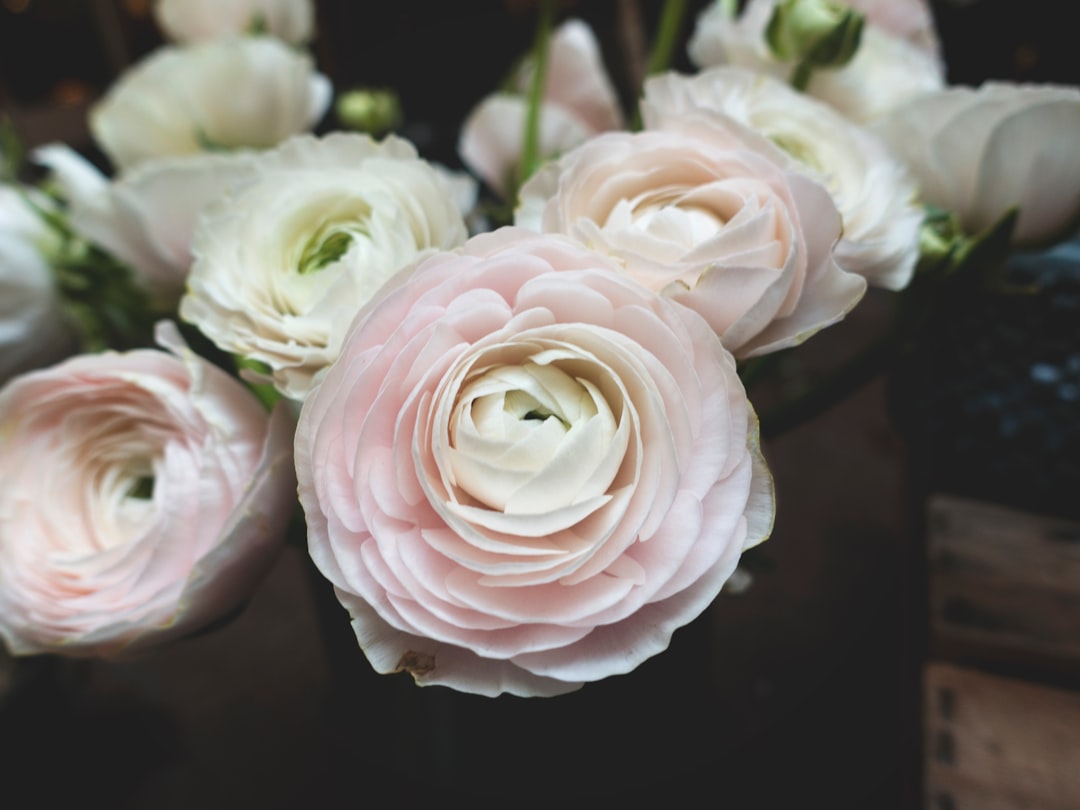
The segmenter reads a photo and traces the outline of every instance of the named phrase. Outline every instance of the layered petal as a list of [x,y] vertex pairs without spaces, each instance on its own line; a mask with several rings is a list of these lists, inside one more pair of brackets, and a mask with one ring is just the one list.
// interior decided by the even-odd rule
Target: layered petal
[[119,655],[161,643],[193,631],[231,611],[249,597],[274,558],[288,522],[294,478],[291,462],[292,416],[283,406],[270,417],[243,385],[187,350],[172,324],[162,324],[157,337],[172,353],[150,350],[80,356],[53,367],[14,379],[0,393],[0,636],[15,655],[48,652],[85,656]]
[[553,695],[631,668],[665,648],[672,631],[697,615],[718,592],[744,548],[765,539],[771,527],[772,488],[757,446],[756,425],[730,356],[703,318],[619,275],[610,260],[561,237],[505,228],[421,261],[400,283],[385,289],[358,316],[337,360],[304,403],[295,439],[300,497],[308,519],[310,554],[351,614],[359,643],[378,672],[409,671],[420,684],[442,684],[480,694]]

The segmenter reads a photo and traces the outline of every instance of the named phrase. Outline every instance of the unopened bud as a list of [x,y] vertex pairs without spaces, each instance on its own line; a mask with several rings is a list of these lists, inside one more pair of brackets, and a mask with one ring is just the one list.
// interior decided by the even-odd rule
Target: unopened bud
[[863,15],[843,3],[830,0],[781,0],[775,9],[766,30],[766,40],[773,53],[782,61],[791,61],[808,68],[837,68],[849,63],[859,47],[864,20]]
[[336,104],[337,115],[343,127],[375,135],[382,135],[395,129],[400,125],[403,117],[400,101],[396,93],[389,89],[355,89],[340,96]]

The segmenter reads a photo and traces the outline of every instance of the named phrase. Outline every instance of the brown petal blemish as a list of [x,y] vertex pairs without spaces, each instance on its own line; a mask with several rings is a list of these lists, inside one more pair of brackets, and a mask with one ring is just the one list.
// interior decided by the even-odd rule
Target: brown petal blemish
[[397,664],[395,670],[398,672],[405,671],[415,677],[426,675],[435,670],[435,656],[431,654],[413,651],[409,650],[403,655]]

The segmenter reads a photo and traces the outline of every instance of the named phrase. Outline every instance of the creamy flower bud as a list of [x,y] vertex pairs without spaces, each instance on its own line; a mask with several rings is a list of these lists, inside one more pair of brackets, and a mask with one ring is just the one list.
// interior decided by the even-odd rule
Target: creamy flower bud
[[824,68],[839,67],[848,63],[858,49],[863,25],[863,16],[844,4],[830,0],[782,0],[774,9],[765,33],[768,45],[779,59]]

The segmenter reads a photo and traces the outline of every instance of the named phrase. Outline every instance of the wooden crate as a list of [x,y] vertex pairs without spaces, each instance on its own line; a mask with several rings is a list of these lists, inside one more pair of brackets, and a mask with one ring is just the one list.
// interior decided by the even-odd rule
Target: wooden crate
[[928,504],[928,581],[930,652],[932,658],[1010,665],[1012,671],[1021,673],[1026,666],[1035,671],[1054,673],[1080,688],[1080,525],[954,497],[936,496]]
[[926,665],[924,683],[924,807],[928,810],[1075,810],[1080,807],[1080,692],[1056,689],[937,662]]

